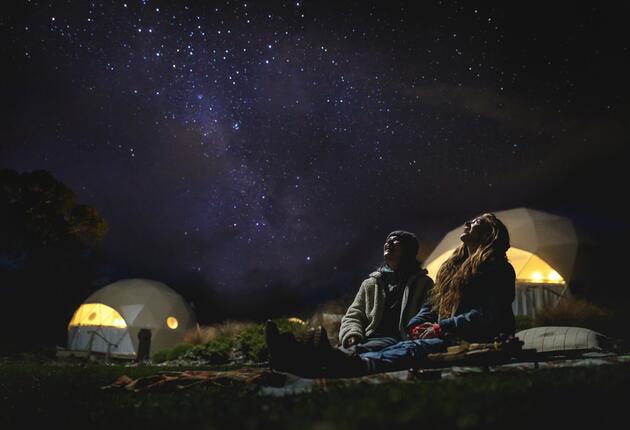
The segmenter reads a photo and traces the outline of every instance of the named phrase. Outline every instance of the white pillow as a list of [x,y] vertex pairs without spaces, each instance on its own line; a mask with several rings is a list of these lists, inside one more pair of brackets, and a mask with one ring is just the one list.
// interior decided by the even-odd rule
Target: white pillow
[[528,329],[517,332],[515,336],[524,342],[523,349],[536,349],[537,352],[542,352],[573,351],[577,350],[586,351],[611,351],[614,347],[612,339],[600,333],[589,329],[578,327],[541,326]]

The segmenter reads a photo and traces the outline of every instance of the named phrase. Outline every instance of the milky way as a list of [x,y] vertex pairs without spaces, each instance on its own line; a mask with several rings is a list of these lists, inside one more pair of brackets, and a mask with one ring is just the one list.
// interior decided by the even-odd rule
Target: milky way
[[[625,68],[629,46],[616,34],[613,12],[592,9],[540,11],[482,7],[471,3],[378,2],[167,2],[27,1],[1,21],[4,38],[3,56],[12,66],[4,86],[12,107],[6,111],[1,154],[4,166],[20,170],[46,169],[76,191],[81,201],[95,206],[110,224],[104,244],[115,266],[126,267],[127,275],[147,274],[174,282],[191,272],[219,291],[242,292],[280,286],[320,297],[353,290],[359,280],[379,263],[381,242],[389,231],[403,227],[419,234],[426,254],[447,230],[482,211],[528,206],[589,218],[600,201],[583,201],[568,179],[595,161],[597,173],[612,151],[602,140],[616,145],[624,132],[607,126],[627,111]],[[593,181],[594,173],[578,181],[581,187]]]

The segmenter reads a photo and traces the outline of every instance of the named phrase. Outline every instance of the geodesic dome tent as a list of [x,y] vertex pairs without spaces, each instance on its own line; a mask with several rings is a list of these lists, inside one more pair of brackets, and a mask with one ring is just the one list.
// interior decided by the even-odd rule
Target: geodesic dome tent
[[89,296],[75,312],[68,326],[68,349],[75,351],[102,352],[112,356],[135,358],[139,351],[139,334],[144,335],[150,329],[150,355],[162,349],[171,347],[182,341],[185,331],[196,326],[196,319],[191,308],[181,296],[163,283],[144,279],[129,279],[115,282],[100,289]]
[[[569,284],[574,277],[574,265],[578,248],[578,239],[572,221],[567,218],[541,211],[525,208],[517,208],[494,213],[506,226],[510,235],[511,247],[506,254],[516,273],[516,297],[513,308],[515,314],[533,316],[540,307],[557,302],[561,296],[567,293]],[[464,228],[463,224],[449,232],[433,251],[426,260],[425,267],[434,280],[440,266],[461,243],[460,238]]]

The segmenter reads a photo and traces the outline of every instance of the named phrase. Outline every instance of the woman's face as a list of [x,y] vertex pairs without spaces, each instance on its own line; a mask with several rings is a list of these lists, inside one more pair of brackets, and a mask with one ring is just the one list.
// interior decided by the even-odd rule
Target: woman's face
[[460,240],[468,246],[477,246],[481,244],[485,236],[490,233],[490,227],[487,222],[482,217],[478,217],[465,223],[464,231],[460,237]]

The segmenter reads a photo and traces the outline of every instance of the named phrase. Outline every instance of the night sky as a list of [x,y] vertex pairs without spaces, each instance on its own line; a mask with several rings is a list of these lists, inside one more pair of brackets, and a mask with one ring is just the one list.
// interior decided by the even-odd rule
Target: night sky
[[0,166],[20,171],[47,170],[78,194],[80,202],[96,207],[110,226],[102,245],[108,263],[100,282],[138,276],[161,280],[176,288],[190,285],[215,291],[228,303],[225,316],[259,315],[267,295],[283,296],[291,306],[316,303],[357,289],[360,281],[382,261],[381,245],[388,231],[404,228],[417,233],[425,257],[447,231],[482,212],[525,206],[570,217],[594,240],[621,255],[627,232],[624,147],[628,145],[630,39],[627,34],[629,7],[525,2],[416,2],[232,1],[166,2],[133,0],[110,2],[82,1],[18,1],[0,17],[3,103],[0,148]]

